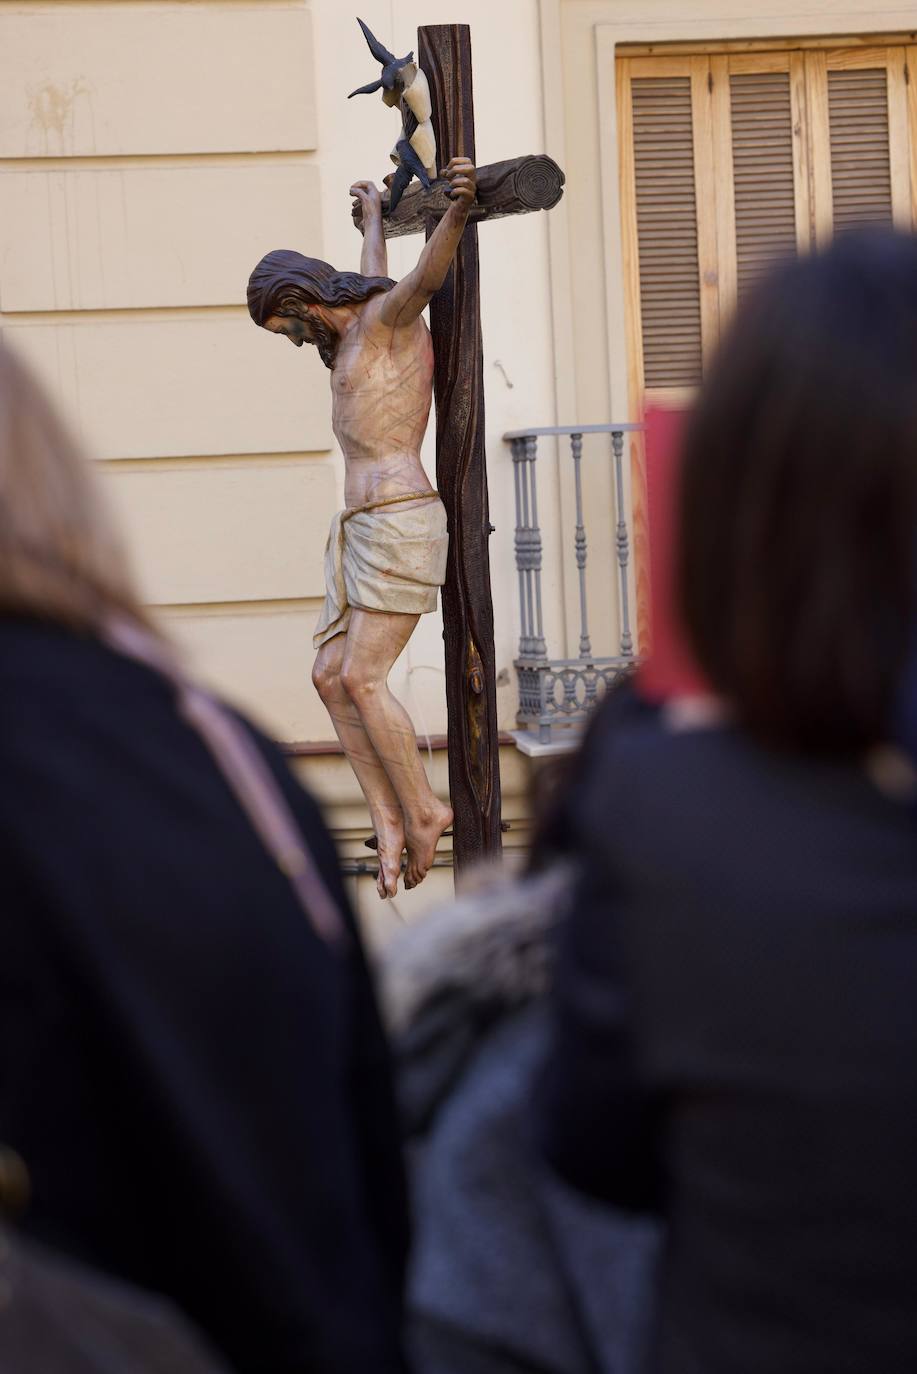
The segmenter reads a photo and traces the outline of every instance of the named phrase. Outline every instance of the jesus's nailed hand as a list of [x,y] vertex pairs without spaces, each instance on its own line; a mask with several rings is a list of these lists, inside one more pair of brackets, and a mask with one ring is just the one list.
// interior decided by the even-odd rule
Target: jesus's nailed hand
[[442,173],[443,177],[449,184],[449,198],[467,213],[476,198],[476,169],[470,159],[454,156]]
[[354,213],[361,211],[365,222],[374,216],[381,216],[381,198],[379,190],[373,182],[364,180],[353,183],[349,193],[355,197],[352,208]]

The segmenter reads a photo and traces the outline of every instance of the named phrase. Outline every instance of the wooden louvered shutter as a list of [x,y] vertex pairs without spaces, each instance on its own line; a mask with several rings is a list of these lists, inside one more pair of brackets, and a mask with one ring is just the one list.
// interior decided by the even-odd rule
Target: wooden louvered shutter
[[828,81],[832,209],[835,234],[867,225],[891,225],[893,221],[889,145],[887,71],[882,68],[861,70],[828,71]]
[[805,127],[805,71],[801,54],[787,52],[713,56],[710,60],[712,139],[714,153],[717,226],[717,271],[721,328],[729,320],[735,305],[767,269],[784,256],[807,247],[810,235],[810,207],[808,149]]
[[619,67],[619,129],[624,173],[630,189],[625,199],[624,244],[630,287],[630,336],[635,353],[634,381],[640,397],[679,394],[699,384],[705,359],[716,341],[718,323],[715,270],[715,218],[712,197],[712,152],[705,110],[709,64],[706,58],[624,62]]
[[739,300],[772,263],[807,246],[809,235],[809,201],[807,147],[801,107],[804,76],[801,61],[791,54],[731,59],[729,65],[730,122],[734,187],[737,289]]
[[632,87],[636,210],[645,387],[653,389],[691,386],[699,381],[702,369],[702,354],[691,84],[689,76],[635,78]]
[[819,242],[826,242],[832,235],[875,225],[912,227],[906,57],[904,48],[840,49],[806,55],[810,104],[814,111],[811,134],[813,161],[816,167],[816,216]]

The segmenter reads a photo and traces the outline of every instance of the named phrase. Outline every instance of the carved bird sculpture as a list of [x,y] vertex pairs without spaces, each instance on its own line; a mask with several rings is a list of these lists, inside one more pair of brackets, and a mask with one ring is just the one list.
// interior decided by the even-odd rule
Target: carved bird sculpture
[[349,98],[361,94],[372,94],[381,89],[383,102],[389,106],[398,108],[402,119],[401,133],[391,155],[397,171],[385,180],[389,189],[388,215],[394,212],[404,191],[416,175],[427,190],[437,175],[435,135],[432,124],[432,102],[426,76],[413,60],[413,50],[404,58],[398,59],[377,40],[362,19],[357,18],[371,52],[382,68],[380,78],[350,93]]
[[349,98],[359,94],[372,94],[381,88],[390,91],[394,90],[398,72],[413,61],[413,50],[405,58],[397,59],[377,40],[363,20],[357,17],[357,21],[361,28],[371,53],[382,66],[382,73],[380,79],[357,89],[350,94]]

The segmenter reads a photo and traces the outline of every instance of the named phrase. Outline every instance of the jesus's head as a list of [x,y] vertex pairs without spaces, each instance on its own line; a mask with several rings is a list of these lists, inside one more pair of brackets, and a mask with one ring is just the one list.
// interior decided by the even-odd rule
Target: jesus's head
[[367,277],[357,273],[339,272],[322,260],[306,257],[292,250],[276,250],[263,258],[251,275],[248,285],[248,308],[254,323],[274,333],[282,334],[298,347],[305,343],[315,344],[327,368],[333,368],[339,339],[335,312],[344,307],[360,305],[375,294],[391,289],[395,282],[386,277]]

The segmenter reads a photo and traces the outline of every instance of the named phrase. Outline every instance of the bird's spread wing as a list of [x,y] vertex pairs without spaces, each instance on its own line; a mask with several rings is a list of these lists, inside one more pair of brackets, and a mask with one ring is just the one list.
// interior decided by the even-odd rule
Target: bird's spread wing
[[393,54],[387,50],[378,41],[363,20],[358,17],[358,22],[362,30],[371,53],[382,66],[386,66],[396,63],[397,60]]
[[377,80],[355,90],[349,94],[348,99],[352,98],[356,95],[361,94],[373,94],[382,87],[383,83],[381,79]]

